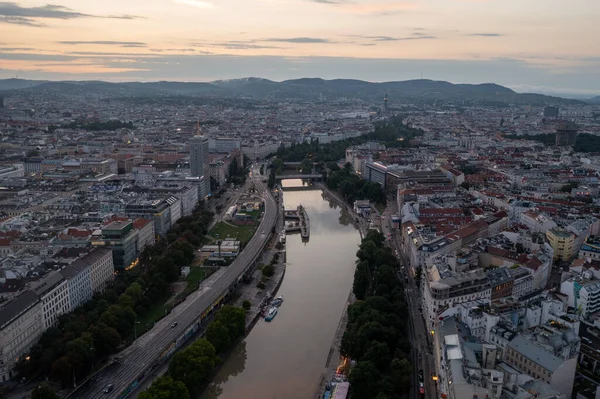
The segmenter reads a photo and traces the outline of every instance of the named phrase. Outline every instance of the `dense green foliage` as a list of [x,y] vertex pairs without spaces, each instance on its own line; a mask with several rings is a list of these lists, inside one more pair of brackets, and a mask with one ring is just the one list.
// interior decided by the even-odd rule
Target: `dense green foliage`
[[[600,152],[600,136],[585,133],[577,134],[576,144],[572,147],[575,152],[592,153]],[[553,134],[544,134],[527,136],[513,135],[505,135],[504,137],[508,139],[525,140],[530,140],[537,141],[547,146],[555,146],[556,134],[552,133]]]
[[223,353],[230,349],[245,332],[245,313],[244,309],[232,306],[223,306],[215,315],[214,319],[207,328],[206,337],[198,340],[184,350],[175,354],[169,364],[167,375],[154,381],[150,388],[143,392],[139,398],[143,399],[167,399],[195,397],[209,381],[216,367],[220,361],[218,354]]
[[357,253],[357,265],[353,289],[358,301],[348,307],[348,322],[340,348],[342,354],[349,357],[357,362],[350,372],[349,379],[351,386],[350,399],[397,398],[405,397],[411,386],[412,367],[408,359],[411,351],[411,345],[407,334],[409,313],[405,303],[403,286],[397,276],[396,271],[399,265],[390,248],[384,246],[384,236],[376,231],[370,231],[363,240]]
[[340,169],[334,165],[328,175],[326,184],[328,188],[338,191],[349,204],[353,204],[355,200],[362,200],[367,199],[372,202],[385,204],[386,200],[385,192],[379,183],[371,182],[363,179],[352,172],[351,165],[347,163],[344,168]]
[[184,383],[189,393],[193,396],[197,394],[210,377],[218,361],[215,348],[207,339],[201,338],[184,350],[175,354],[169,364],[168,374],[176,381]]
[[31,395],[31,399],[57,399],[59,398],[57,394],[49,387],[45,385],[40,385],[33,390]]
[[171,376],[165,375],[156,379],[151,386],[151,387],[141,393],[138,398],[141,399],[189,399],[190,397],[187,387],[183,382],[174,380]]
[[170,246],[165,240],[161,240],[154,245],[146,248],[140,257],[140,265],[133,269],[119,273],[114,280],[103,293],[96,294],[92,299],[71,313],[61,316],[57,325],[45,331],[37,344],[31,349],[29,360],[24,359],[16,364],[20,377],[32,378],[49,375],[53,379],[61,382],[63,387],[72,386],[75,381],[80,381],[91,372],[96,363],[119,350],[123,342],[133,338],[137,318],[143,316],[153,305],[161,304],[169,293],[169,284],[179,278],[181,266],[189,265],[193,259],[195,247],[199,245],[213,215],[199,204],[191,216],[181,218],[173,227],[167,235]]
[[319,163],[336,162],[345,157],[345,151],[349,146],[361,144],[371,141],[377,141],[391,148],[406,147],[410,147],[410,140],[424,133],[420,130],[411,128],[403,124],[401,117],[391,117],[389,119],[375,123],[373,132],[354,138],[337,141],[321,145],[317,140],[306,142],[299,144],[293,144],[288,148],[280,147],[276,154],[280,158],[285,162],[302,162],[306,159]]
[[249,160],[248,157],[244,156],[244,167],[240,166],[237,157],[233,158],[229,166],[228,175],[228,182],[237,185],[242,185],[245,183],[248,173]]

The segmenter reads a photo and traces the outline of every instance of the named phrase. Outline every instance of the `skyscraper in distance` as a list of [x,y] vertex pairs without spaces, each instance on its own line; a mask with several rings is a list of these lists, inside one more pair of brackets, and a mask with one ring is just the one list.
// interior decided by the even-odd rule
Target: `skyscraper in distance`
[[196,135],[192,137],[190,144],[190,171],[191,176],[200,178],[200,190],[199,194],[203,199],[210,194],[210,183],[209,160],[209,141],[207,137],[200,135]]

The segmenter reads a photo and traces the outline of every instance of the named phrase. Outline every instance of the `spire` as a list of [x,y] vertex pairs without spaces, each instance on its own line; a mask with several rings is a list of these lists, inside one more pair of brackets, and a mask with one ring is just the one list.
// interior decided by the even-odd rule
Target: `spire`
[[201,135],[201,133],[199,121],[196,121],[194,135]]

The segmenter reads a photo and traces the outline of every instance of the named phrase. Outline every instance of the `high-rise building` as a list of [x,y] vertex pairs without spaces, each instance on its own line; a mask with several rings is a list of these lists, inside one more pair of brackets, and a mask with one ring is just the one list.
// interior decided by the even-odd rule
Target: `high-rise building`
[[200,179],[200,197],[204,198],[210,194],[210,182],[209,159],[209,141],[207,137],[199,135],[195,135],[191,140],[190,147],[190,173],[192,177],[196,177]]
[[4,98],[0,96],[0,108],[4,108]]
[[567,121],[560,121],[557,127],[556,135],[556,139],[555,146],[571,146],[575,145],[578,131],[578,127],[575,123]]

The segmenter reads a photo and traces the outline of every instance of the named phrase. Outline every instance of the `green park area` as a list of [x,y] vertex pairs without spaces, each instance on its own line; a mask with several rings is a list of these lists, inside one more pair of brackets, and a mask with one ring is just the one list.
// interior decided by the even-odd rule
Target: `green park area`
[[257,228],[256,223],[252,225],[242,225],[238,226],[230,224],[226,222],[221,221],[216,224],[208,233],[208,234],[214,241],[218,240],[222,240],[228,238],[234,238],[240,241],[241,245],[245,245],[252,237]]

